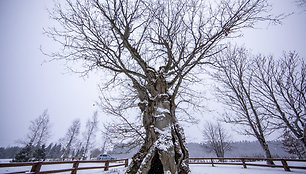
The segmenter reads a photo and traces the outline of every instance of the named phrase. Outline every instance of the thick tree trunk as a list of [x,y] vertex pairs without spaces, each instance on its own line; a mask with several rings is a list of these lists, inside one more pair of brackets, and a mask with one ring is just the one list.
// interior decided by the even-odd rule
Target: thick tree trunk
[[304,122],[303,131],[303,138],[301,138],[301,140],[304,146],[305,149],[306,147],[306,122]]
[[149,87],[150,95],[149,97],[139,97],[141,101],[139,105],[143,115],[143,125],[146,131],[145,141],[138,153],[135,154],[130,165],[125,173],[131,174],[140,173],[148,174],[146,173],[155,174],[169,173],[176,174],[174,173],[184,174],[189,172],[189,166],[188,161],[189,155],[186,147],[184,134],[182,129],[177,122],[175,114],[175,108],[174,99],[168,94],[167,94],[165,82],[157,79],[155,85]]

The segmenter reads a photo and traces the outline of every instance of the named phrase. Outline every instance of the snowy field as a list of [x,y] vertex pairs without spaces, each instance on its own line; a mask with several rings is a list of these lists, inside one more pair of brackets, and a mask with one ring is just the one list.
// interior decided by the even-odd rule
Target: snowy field
[[[194,164],[190,165],[191,170],[191,174],[305,174],[306,172],[305,170],[302,170],[294,169],[289,172],[284,171],[284,169],[280,168],[274,168],[254,167],[249,167],[245,169],[241,166],[219,166],[213,167],[209,165],[197,165]],[[106,174],[123,174],[126,168],[115,168],[117,169],[112,169],[107,172],[103,172]],[[92,172],[94,173],[89,173],[92,174],[97,174],[100,172]]]
[[287,172],[283,170],[285,169],[279,168],[274,168],[258,167],[254,167],[248,166],[248,168],[246,169],[241,166],[229,166],[221,165],[214,167],[213,167],[209,165],[190,165],[191,170],[191,174],[305,174],[306,172],[306,170],[304,170],[292,169],[291,172]]
[[[262,167],[248,166],[247,169],[246,169],[241,166],[217,165],[214,167],[210,166],[212,165],[202,164],[191,164],[190,166],[191,170],[191,174],[246,174],[305,174],[306,170],[295,169],[291,169],[291,172],[287,172],[282,168],[274,168]],[[123,174],[126,169],[125,167],[118,167],[116,168],[112,168],[111,167],[109,171],[104,171],[103,169],[79,171],[76,173],[81,174]],[[71,164],[66,164],[62,165],[48,165],[42,166],[41,172],[42,171],[60,169],[71,168]],[[17,168],[0,168],[0,173],[4,173],[22,171],[29,171],[31,167],[19,167]],[[305,165],[306,167],[306,163],[291,163],[290,165],[302,166]],[[97,164],[82,164],[85,166],[81,166],[79,167],[92,166],[97,166]],[[0,160],[0,163],[8,162],[10,161]],[[71,173],[69,172],[63,172],[69,174]],[[258,164],[261,162],[255,162]]]
[[[280,168],[273,168],[253,167],[249,167],[245,169],[241,166],[220,166],[212,167],[208,165],[190,165],[191,170],[191,174],[305,174],[306,172],[305,170],[294,170],[294,168],[291,172],[287,172]],[[87,171],[88,174],[96,174],[100,173],[109,174],[124,174],[125,168],[121,167],[123,168],[118,168],[110,169],[110,171],[104,172],[99,171],[91,172]]]

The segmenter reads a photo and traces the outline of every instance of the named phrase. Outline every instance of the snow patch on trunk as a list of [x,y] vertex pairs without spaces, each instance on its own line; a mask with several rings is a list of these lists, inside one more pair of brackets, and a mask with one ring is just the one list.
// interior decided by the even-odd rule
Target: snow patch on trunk
[[163,118],[167,117],[163,114],[158,114],[160,115],[156,115],[153,117],[158,118]]
[[170,127],[168,127],[163,130],[161,130],[157,128],[155,128],[155,132],[159,133],[160,134],[158,140],[154,143],[156,147],[160,150],[165,151],[167,151],[173,147],[173,145],[171,131]]
[[169,110],[164,108],[159,107],[155,110],[159,113],[169,113],[170,114]]

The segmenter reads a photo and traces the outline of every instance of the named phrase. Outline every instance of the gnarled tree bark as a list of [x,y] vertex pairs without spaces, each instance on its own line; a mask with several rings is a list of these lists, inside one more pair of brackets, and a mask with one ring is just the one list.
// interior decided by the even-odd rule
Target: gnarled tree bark
[[141,101],[138,105],[142,112],[143,116],[143,125],[146,131],[145,142],[137,154],[134,155],[133,160],[126,173],[135,173],[139,172],[146,173],[161,173],[165,172],[176,173],[189,173],[188,160],[189,155],[185,143],[185,138],[183,133],[183,129],[179,126],[175,113],[175,107],[174,98],[168,94],[167,84],[162,74],[156,73],[155,83],[147,85],[148,93],[144,93],[140,88],[138,91]]

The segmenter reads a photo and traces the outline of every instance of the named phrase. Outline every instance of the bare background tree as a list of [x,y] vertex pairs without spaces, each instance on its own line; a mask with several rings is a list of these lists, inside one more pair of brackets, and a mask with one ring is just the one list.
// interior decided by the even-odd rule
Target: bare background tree
[[[266,158],[272,158],[265,136],[270,133],[269,129],[269,118],[262,110],[259,106],[257,101],[257,97],[254,92],[253,83],[252,61],[251,56],[246,49],[242,48],[234,47],[229,46],[228,48],[216,56],[216,63],[217,71],[213,74],[213,78],[222,84],[222,88],[218,88],[218,92],[223,103],[231,109],[234,113],[225,117],[225,122],[230,123],[244,125],[243,134],[247,135],[251,135],[255,137],[259,142],[266,155]],[[273,161],[267,160],[268,164],[273,164]]]
[[203,133],[202,133],[205,140],[205,144],[206,148],[210,150],[210,151],[214,151],[217,157],[224,158],[224,156],[225,152],[230,150],[231,149],[230,142],[230,136],[228,132],[222,127],[220,123],[214,124],[207,122],[205,126],[204,125]]
[[31,120],[31,124],[29,128],[29,131],[26,137],[27,137],[27,140],[22,140],[24,144],[28,144],[34,147],[39,147],[47,142],[48,138],[50,138],[50,127],[48,111],[47,108],[39,117],[32,121]]
[[20,152],[16,154],[13,161],[18,162],[26,162],[33,158],[36,160],[41,160],[45,158],[45,154],[44,153],[45,149],[45,145],[48,140],[50,137],[50,127],[48,111],[47,108],[40,116],[32,121],[29,127],[29,131],[26,137],[26,139],[20,140],[21,143],[25,145],[25,146]]
[[80,130],[80,120],[78,119],[76,120],[74,120],[72,124],[67,131],[66,136],[59,141],[61,141],[63,145],[62,146],[64,150],[63,151],[62,160],[64,160],[70,157],[71,154],[74,149],[73,148],[75,144],[76,142],[77,144],[77,138],[79,134]]
[[134,96],[138,96],[134,102],[140,109],[142,126],[145,130],[144,144],[133,158],[126,173],[161,173],[165,172],[178,173],[189,173],[188,157],[189,157],[182,128],[178,123],[176,114],[177,104],[184,100],[186,92],[196,80],[194,73],[198,73],[197,69],[210,63],[209,58],[223,49],[222,43],[225,39],[238,36],[242,28],[252,27],[256,22],[269,20],[273,22],[280,22],[276,19],[272,19],[269,13],[269,5],[266,0],[245,0],[237,1],[223,0],[212,3],[205,1],[175,0],[163,1],[127,0],[100,0],[72,1],[68,0],[65,5],[57,5],[52,15],[55,20],[61,25],[48,31],[47,35],[64,48],[60,52],[56,52],[50,55],[57,59],[65,60],[68,64],[77,62],[84,66],[82,72],[86,74],[93,70],[101,70],[109,74],[103,76],[110,81],[105,86],[113,86],[109,84],[119,84],[134,92]]
[[98,117],[97,119],[98,112],[96,111],[95,110],[94,114],[90,120],[89,118],[86,124],[86,129],[83,135],[85,140],[86,140],[84,147],[84,150],[82,155],[82,159],[85,160],[87,159],[88,155],[88,153],[92,147],[93,140],[95,139],[95,136],[98,129]]
[[304,60],[299,57],[297,53],[294,52],[284,53],[282,58],[276,60],[271,57],[258,56],[255,60],[253,65],[255,65],[254,77],[254,81],[253,85],[256,90],[256,95],[261,99],[259,103],[266,113],[274,119],[269,121],[274,129],[279,129],[288,130],[306,147],[305,127],[306,117],[306,100],[305,96],[306,90],[306,66]]

